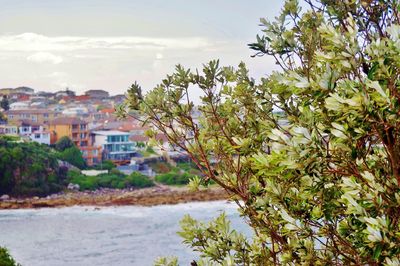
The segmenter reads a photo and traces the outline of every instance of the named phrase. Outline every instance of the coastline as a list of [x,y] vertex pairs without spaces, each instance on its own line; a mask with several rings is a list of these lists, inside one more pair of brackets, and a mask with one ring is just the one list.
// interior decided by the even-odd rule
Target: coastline
[[183,203],[201,201],[211,201],[228,199],[228,194],[221,188],[214,187],[194,192],[189,191],[187,187],[175,187],[159,185],[155,187],[131,190],[104,189],[93,191],[72,191],[55,194],[41,198],[37,197],[25,198],[11,198],[7,200],[0,201],[0,209],[48,208],[76,206],[124,206],[131,205],[148,206]]

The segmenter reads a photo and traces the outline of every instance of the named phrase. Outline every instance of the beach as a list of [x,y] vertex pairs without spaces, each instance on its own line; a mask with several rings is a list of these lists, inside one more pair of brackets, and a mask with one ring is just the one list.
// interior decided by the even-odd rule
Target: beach
[[133,205],[148,206],[183,203],[201,201],[206,201],[225,200],[229,198],[227,193],[223,189],[214,187],[194,192],[190,191],[185,187],[176,187],[160,185],[154,187],[141,189],[126,189],[122,190],[116,189],[103,189],[92,191],[68,191],[50,195],[45,197],[11,198],[0,201],[0,209],[40,208],[49,207],[86,206],[124,206]]

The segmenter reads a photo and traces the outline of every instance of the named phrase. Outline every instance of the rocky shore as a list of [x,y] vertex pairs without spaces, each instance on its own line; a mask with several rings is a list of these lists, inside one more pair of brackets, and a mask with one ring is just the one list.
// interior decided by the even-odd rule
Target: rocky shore
[[51,207],[61,207],[78,205],[89,206],[111,206],[134,205],[149,206],[167,204],[174,204],[198,201],[208,201],[229,199],[227,194],[222,188],[209,188],[205,190],[194,192],[189,191],[186,187],[181,187],[157,186],[152,188],[123,190],[111,189],[104,189],[93,191],[71,191],[55,194],[41,198],[37,197],[27,198],[21,198],[3,197],[0,201],[0,209],[38,208]]

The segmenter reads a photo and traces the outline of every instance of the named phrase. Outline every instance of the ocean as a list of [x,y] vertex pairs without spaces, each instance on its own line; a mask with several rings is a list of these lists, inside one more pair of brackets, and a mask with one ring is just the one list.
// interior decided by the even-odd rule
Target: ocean
[[0,245],[8,248],[15,259],[24,266],[54,266],[127,265],[136,265],[140,266],[153,265],[154,260],[160,256],[177,256],[181,265],[189,265],[192,260],[198,258],[198,254],[193,252],[182,243],[182,239],[175,233],[180,230],[179,222],[186,213],[195,218],[204,221],[209,221],[224,211],[232,223],[232,227],[250,236],[250,229],[239,215],[235,204],[222,201],[214,202],[201,202],[172,205],[163,205],[150,207],[130,206],[104,207],[82,206],[59,208],[27,209],[13,210],[0,210]]

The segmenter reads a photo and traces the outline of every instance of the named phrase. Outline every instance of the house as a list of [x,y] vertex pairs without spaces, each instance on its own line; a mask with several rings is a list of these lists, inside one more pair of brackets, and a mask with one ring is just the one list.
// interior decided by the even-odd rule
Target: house
[[94,146],[90,138],[89,133],[88,126],[87,122],[77,118],[71,117],[59,117],[50,122],[49,130],[52,134],[51,139],[51,144],[55,143],[61,138],[65,136],[71,139],[74,143],[79,149],[82,153],[83,157],[88,165],[92,165],[100,162],[101,158],[101,146],[99,145]]
[[18,126],[15,125],[3,124],[1,125],[0,126],[0,134],[5,135],[12,135],[17,136],[18,134]]
[[29,121],[31,120],[21,120],[15,123],[18,127],[19,134],[28,136],[34,132],[37,131],[43,131],[44,129],[44,127],[40,123]]
[[22,120],[15,123],[18,128],[18,131],[20,136],[24,136],[28,137],[33,141],[44,144],[49,145],[50,145],[50,132],[45,129],[41,124],[33,122],[29,120]]
[[93,142],[95,146],[102,146],[103,160],[111,160],[118,163],[130,162],[131,157],[133,157],[135,153],[136,149],[134,147],[134,143],[129,140],[129,133],[113,130],[108,131],[94,131],[91,133],[93,137]]
[[17,102],[11,103],[9,106],[11,111],[12,110],[25,110],[30,109],[30,105],[29,102],[25,102],[23,101],[21,102]]
[[9,110],[3,113],[6,115],[6,116],[9,123],[16,122],[20,120],[28,120],[42,124],[46,124],[50,121],[58,117],[59,113],[53,111],[41,109],[28,109],[24,110]]
[[22,86],[23,87],[18,87],[14,89],[13,90],[14,93],[18,93],[31,95],[34,94],[34,89],[28,87]]
[[50,145],[51,135],[49,131],[39,130],[40,131],[35,131],[30,134],[29,133],[29,138],[33,141],[43,144]]
[[88,113],[88,109],[84,107],[69,107],[71,108],[67,108],[62,111],[62,114],[66,116],[71,116],[75,117],[78,116],[82,116]]
[[1,88],[0,91],[0,95],[4,95],[8,96],[13,90],[12,88]]

